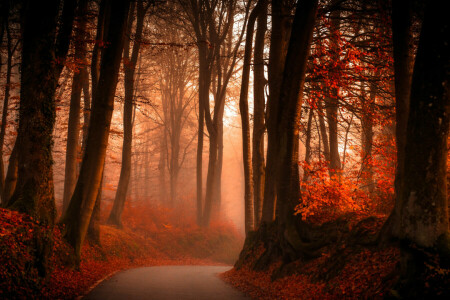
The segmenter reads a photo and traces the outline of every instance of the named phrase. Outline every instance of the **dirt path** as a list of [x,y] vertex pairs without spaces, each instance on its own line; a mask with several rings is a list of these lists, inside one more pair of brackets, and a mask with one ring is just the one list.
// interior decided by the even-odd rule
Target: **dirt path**
[[189,299],[196,300],[225,299],[230,300],[234,299],[239,300],[249,299],[240,292],[235,289],[218,278],[217,274],[227,271],[231,267],[215,266],[158,266],[133,269],[121,272],[101,283],[90,292],[84,299],[89,300],[100,299],[104,300],[125,299],[131,299],[180,300]]

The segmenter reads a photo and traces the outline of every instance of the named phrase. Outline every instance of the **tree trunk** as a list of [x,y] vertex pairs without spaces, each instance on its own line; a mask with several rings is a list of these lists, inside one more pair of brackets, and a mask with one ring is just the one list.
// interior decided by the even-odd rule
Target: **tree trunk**
[[449,230],[447,188],[447,149],[450,111],[450,94],[448,88],[450,77],[450,45],[444,37],[450,36],[450,25],[444,7],[435,4],[426,7],[413,74],[410,101],[409,114],[407,126],[404,162],[404,178],[401,188],[400,198],[401,212],[400,238],[406,239],[421,247],[427,248],[435,246],[440,236],[447,235]]
[[[7,119],[9,102],[11,81],[12,63],[12,58],[15,51],[14,50],[12,44],[12,38],[10,34],[8,18],[8,14],[6,12],[6,20],[0,20],[6,28],[7,36],[7,56],[6,77],[6,81],[4,93],[2,116],[0,134],[0,193],[4,190],[5,186],[3,154],[4,140],[7,124]],[[3,199],[2,195],[1,204],[6,205],[8,199]],[[3,32],[0,37],[3,38]],[[1,66],[1,60],[0,63]]]
[[167,196],[166,179],[165,170],[166,172],[167,150],[167,139],[165,129],[161,130],[160,152],[160,153],[158,169],[159,169],[159,186],[160,202],[165,205],[167,205]]
[[6,175],[4,188],[2,192],[2,200],[5,207],[9,206],[9,201],[14,193],[17,182],[18,170],[18,152],[17,143],[15,143],[9,159],[8,169]]
[[325,159],[329,164],[330,160],[330,145],[328,139],[328,135],[326,129],[326,125],[324,119],[324,114],[322,104],[323,106],[323,101],[319,100],[318,107],[318,114],[320,130],[321,139],[323,146],[323,151]]
[[254,96],[253,141],[253,154],[252,158],[253,174],[254,196],[255,218],[255,227],[258,228],[261,221],[263,204],[264,190],[265,167],[264,152],[264,142],[265,124],[264,120],[265,104],[265,93],[264,89],[267,81],[264,75],[264,51],[265,35],[267,28],[267,0],[260,0],[262,7],[257,19],[257,26],[255,39],[254,60]]
[[299,133],[303,88],[307,63],[318,4],[318,0],[307,0],[298,2],[288,49],[281,88],[280,97],[280,112],[278,116],[280,139],[280,149],[279,153],[281,165],[279,175],[278,196],[279,221],[278,223],[279,233],[282,243],[282,250],[285,258],[292,261],[299,257],[302,243],[298,226],[302,224],[300,216],[294,216],[294,208],[299,202],[300,195],[298,165]]
[[[59,27],[58,36],[56,33],[59,2],[55,0],[42,3],[34,1],[25,1],[24,6],[21,76],[20,102],[18,135],[16,140],[18,160],[18,173],[17,186],[9,202],[12,209],[27,213],[51,228],[54,224],[56,215],[53,180],[52,161],[52,137],[55,119],[55,95],[59,77],[64,65],[55,63],[55,56],[64,61],[68,51],[76,1],[65,1],[62,16],[62,23]],[[48,259],[50,255],[52,241],[51,236],[47,239],[40,239],[36,234],[37,250],[36,254],[38,274],[45,277],[48,273]],[[47,22],[42,22],[43,18]]]
[[[325,97],[326,111],[329,133],[329,142],[330,158],[329,162],[330,174],[332,175],[341,169],[339,150],[338,127],[338,116],[339,102],[338,96],[339,92],[337,87],[329,87],[329,96]],[[339,44],[340,10],[336,10],[331,13],[330,40],[331,38],[330,44],[331,58],[333,62],[339,62]],[[338,70],[334,70],[333,72],[338,72]]]
[[114,103],[114,97],[117,83],[126,26],[126,21],[129,8],[129,1],[106,1],[106,8],[110,8],[110,20],[115,20],[109,24],[106,36],[106,42],[110,44],[104,51],[101,60],[100,75],[93,102],[85,153],[76,187],[70,203],[62,222],[66,225],[64,235],[65,238],[74,249],[75,253],[75,263],[79,266],[81,247],[85,238],[88,227],[99,189],[109,135],[109,131]]
[[86,32],[88,1],[84,0],[80,2],[78,13],[78,25],[76,29],[75,42],[75,60],[81,62],[81,64],[78,71],[74,73],[72,83],[72,90],[70,102],[70,107],[68,124],[68,128],[66,152],[65,173],[64,181],[63,204],[63,213],[67,208],[76,183],[77,175],[77,165],[80,123],[81,96],[83,81],[83,73],[86,72],[87,65],[85,59],[87,51],[86,44]]
[[244,193],[245,213],[245,230],[246,234],[255,229],[254,216],[253,180],[252,173],[252,161],[250,135],[250,127],[248,101],[249,78],[253,39],[254,27],[257,17],[261,8],[261,2],[258,3],[251,13],[249,19],[247,26],[242,75],[242,80],[240,93],[239,106],[241,118],[242,130],[243,159],[244,177],[244,185],[245,189]]
[[278,175],[278,170],[279,164],[278,159],[279,137],[277,129],[277,121],[279,110],[279,97],[281,85],[283,69],[287,48],[288,36],[287,23],[289,22],[284,1],[272,0],[272,31],[271,35],[268,74],[269,94],[266,115],[266,119],[268,138],[266,172],[264,187],[264,194],[262,218],[263,222],[271,222],[275,219],[276,195]]
[[[362,105],[361,123],[362,131],[361,137],[362,151],[362,157],[361,172],[363,179],[363,183],[364,189],[368,191],[371,196],[374,191],[374,186],[372,164],[372,148],[374,131],[373,130],[373,116],[374,112],[375,100],[376,86],[374,82],[370,82],[370,90],[369,99],[366,99],[366,95],[364,89],[361,95]],[[362,85],[363,90],[364,88]]]
[[396,131],[397,163],[395,178],[395,189],[396,199],[394,209],[387,224],[391,229],[387,232],[391,232],[395,236],[399,236],[400,232],[400,217],[402,204],[400,195],[401,193],[404,174],[404,167],[407,121],[408,120],[412,73],[413,60],[412,45],[412,8],[409,0],[397,0],[392,2],[392,23],[393,45],[395,85]]
[[[304,160],[306,164],[310,164],[311,158],[311,141],[312,125],[312,121],[314,114],[314,112],[312,108],[310,108],[309,111],[307,126],[306,132],[305,151],[305,156]],[[309,176],[310,175],[305,172],[304,171],[303,177],[303,181],[307,181]]]
[[126,199],[131,172],[132,130],[133,132],[133,97],[135,85],[134,78],[136,65],[139,53],[145,13],[146,12],[144,8],[141,0],[137,4],[137,15],[135,37],[131,57],[129,56],[129,52],[131,29],[134,17],[134,1],[131,5],[131,11],[129,18],[127,32],[128,30],[128,40],[125,45],[124,56],[125,80],[125,94],[123,120],[124,132],[121,171],[117,190],[112,210],[107,223],[113,224],[122,228],[121,217]]
[[104,168],[103,170],[99,188],[91,218],[89,224],[86,236],[87,240],[95,244],[100,246],[101,245],[100,236],[100,220],[102,192],[103,183],[104,177]]

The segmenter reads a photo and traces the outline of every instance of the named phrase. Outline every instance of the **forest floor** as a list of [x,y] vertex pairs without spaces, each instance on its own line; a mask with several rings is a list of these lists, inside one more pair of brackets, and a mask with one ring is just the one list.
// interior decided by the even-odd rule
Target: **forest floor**
[[[254,253],[247,258],[239,269],[235,268],[221,275],[224,280],[255,299],[382,299],[393,285],[396,266],[400,257],[400,250],[396,247],[387,247],[383,248],[373,247],[366,248],[362,247],[356,248],[350,245],[336,243],[325,249],[321,256],[313,259],[296,261],[289,266],[290,270],[283,276],[279,276],[279,268],[282,264],[280,259],[272,263],[264,271],[255,271],[254,266],[257,259],[265,252],[264,244],[252,249]],[[378,219],[370,224],[371,228],[366,228],[374,232],[380,229],[384,219]]]
[[[261,263],[261,258],[265,258],[267,241],[261,241],[261,236],[267,236],[260,229],[244,246],[244,250],[234,268],[220,275],[222,279],[254,299],[376,299],[407,299],[401,297],[398,291],[400,255],[400,244],[390,242],[380,243],[376,238],[382,227],[386,218],[381,216],[376,217],[372,216],[355,222],[348,222],[349,226],[336,241],[321,248],[318,256],[311,258],[302,257],[295,261],[287,264],[282,262],[279,252],[269,264]],[[415,277],[416,287],[427,295],[433,295],[432,299],[449,299],[450,269],[442,268],[437,255],[424,251],[421,255],[428,255],[427,259],[417,263],[424,268],[421,277]],[[430,296],[421,299],[431,299]]]
[[[45,281],[40,280],[34,267],[33,254],[34,248],[33,235],[37,230],[45,231],[38,223],[26,215],[0,208],[0,298],[53,299],[73,299],[86,294],[93,285],[117,271],[142,266],[181,265],[230,265],[237,259],[244,240],[234,227],[226,223],[215,223],[208,229],[199,228],[187,212],[181,217],[178,212],[162,207],[135,206],[126,208],[123,217],[123,229],[101,224],[100,231],[101,246],[86,242],[82,250],[82,256],[79,271],[67,266],[66,261],[69,249],[62,239],[60,229],[56,227],[53,232],[53,252],[51,258],[51,273]],[[108,208],[102,210],[109,212]],[[106,215],[101,218],[106,220]]]

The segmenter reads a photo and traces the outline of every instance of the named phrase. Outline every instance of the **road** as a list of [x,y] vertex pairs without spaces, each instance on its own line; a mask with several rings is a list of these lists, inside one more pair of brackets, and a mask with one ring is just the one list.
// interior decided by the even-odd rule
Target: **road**
[[82,299],[89,300],[100,300],[136,299],[143,300],[147,299],[162,300],[209,300],[213,299],[218,300],[250,300],[241,293],[218,278],[217,274],[228,270],[232,267],[214,266],[157,266],[155,267],[145,267],[128,270],[118,273],[109,279],[101,283],[97,286],[87,295]]

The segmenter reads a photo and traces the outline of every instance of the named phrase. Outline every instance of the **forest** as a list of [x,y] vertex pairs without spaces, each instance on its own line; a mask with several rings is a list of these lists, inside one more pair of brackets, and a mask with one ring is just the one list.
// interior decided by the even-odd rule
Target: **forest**
[[44,0],[0,0],[0,299],[192,299],[450,299],[449,165],[450,83],[450,21],[446,0]]

